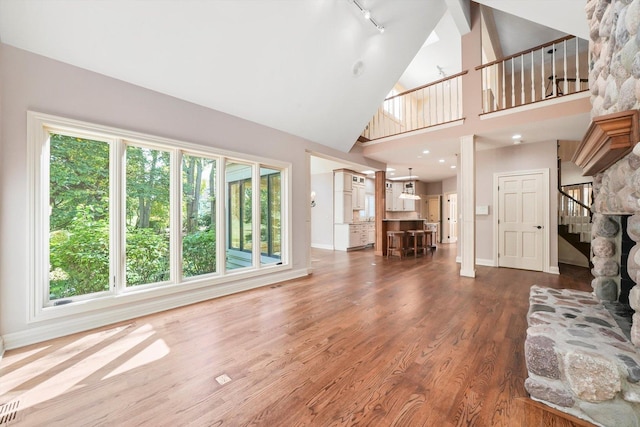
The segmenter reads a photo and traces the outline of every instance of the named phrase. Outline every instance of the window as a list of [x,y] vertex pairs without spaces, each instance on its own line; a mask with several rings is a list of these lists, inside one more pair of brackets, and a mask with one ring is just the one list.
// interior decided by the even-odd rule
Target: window
[[109,164],[109,142],[52,133],[50,137],[49,164],[49,256],[48,299],[55,304],[65,298],[78,297],[109,291],[110,261],[109,231],[110,227],[109,214],[110,207],[109,192],[110,185]]
[[217,173],[216,160],[196,156],[184,155],[182,166],[182,205],[182,264],[183,278],[216,272],[216,177]]
[[227,270],[232,270],[252,266],[253,262],[253,220],[252,166],[231,162],[226,166],[226,179],[228,191],[228,199],[227,222],[230,228],[227,245],[226,264]]
[[170,153],[166,151],[127,145],[126,150],[126,244],[125,252],[126,266],[126,286],[135,286],[159,282],[168,282],[170,278],[169,258],[170,254],[170,200],[169,196],[170,173],[169,169]]
[[260,233],[260,240],[261,260],[262,264],[276,263],[280,261],[281,253],[281,173],[277,170],[266,168],[261,168],[260,191],[261,214]]
[[[61,312],[78,312],[105,305],[111,296],[111,304],[127,303],[127,295],[139,295],[138,291],[155,293],[154,289],[167,289],[171,292],[228,282],[227,272],[242,275],[246,269],[253,278],[263,267],[265,274],[275,268],[290,268],[283,239],[289,225],[283,222],[283,191],[289,165],[266,166],[255,160],[232,159],[211,148],[58,118],[29,112],[29,132],[34,214],[30,242],[32,248],[34,319],[46,309]],[[226,191],[226,201],[218,198],[220,191]],[[269,165],[279,164],[270,159]],[[73,304],[82,299],[83,305]]]

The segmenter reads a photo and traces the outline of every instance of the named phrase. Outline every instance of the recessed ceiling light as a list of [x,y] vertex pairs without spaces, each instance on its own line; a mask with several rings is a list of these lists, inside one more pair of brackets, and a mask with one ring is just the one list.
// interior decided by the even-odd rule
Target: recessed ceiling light
[[514,134],[512,137],[512,139],[517,140],[522,138],[522,135],[520,134]]
[[395,169],[390,167],[387,167],[386,170],[387,172],[391,172],[395,171]]
[[374,171],[372,170],[365,170],[360,173],[362,173],[367,175],[372,174],[374,174]]
[[423,154],[428,154],[431,152],[428,150],[423,150]]
[[456,165],[454,165],[450,166],[451,169],[455,169],[456,167]]
[[440,164],[441,163],[444,163],[446,161],[443,159],[439,159]]

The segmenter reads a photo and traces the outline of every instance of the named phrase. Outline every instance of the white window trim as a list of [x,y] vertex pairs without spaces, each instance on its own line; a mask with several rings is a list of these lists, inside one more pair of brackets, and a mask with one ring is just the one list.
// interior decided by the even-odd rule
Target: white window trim
[[[32,111],[27,111],[28,199],[28,219],[29,223],[28,242],[29,287],[28,296],[28,323],[32,323],[106,309],[142,301],[153,303],[152,298],[175,295],[177,300],[187,300],[183,294],[207,288],[220,287],[220,294],[228,294],[228,289],[238,280],[256,278],[292,269],[291,250],[292,240],[291,163],[219,149],[212,147],[95,124]],[[213,158],[221,163],[218,167],[217,190],[219,205],[217,213],[217,229],[225,238],[216,238],[218,254],[225,253],[226,233],[225,213],[226,209],[224,167],[227,161],[251,163],[259,170],[260,166],[277,168],[281,171],[282,187],[281,235],[282,241],[281,264],[260,265],[260,261],[249,270],[225,271],[224,256],[217,256],[218,268],[216,273],[181,279],[180,268],[172,269],[171,283],[156,287],[144,286],[117,290],[111,295],[93,299],[85,299],[62,305],[45,307],[47,284],[43,282],[48,276],[47,252],[48,248],[48,205],[47,196],[49,183],[43,171],[48,169],[49,159],[48,151],[42,147],[49,135],[47,128],[62,133],[68,132],[75,136],[111,141],[116,139],[125,140],[139,146],[145,146]],[[123,181],[111,179],[110,197],[124,198]],[[115,170],[123,175],[124,144],[120,144],[121,150],[111,150],[118,164]],[[180,206],[181,188],[172,181],[172,201]],[[121,245],[123,236],[112,232],[110,237],[112,245]],[[181,169],[181,155],[173,155],[171,167]],[[124,274],[122,266],[111,266],[111,274],[119,277]],[[121,229],[123,218],[112,217],[117,224],[112,224],[111,230]],[[179,230],[180,216],[173,215],[172,229]],[[179,264],[180,250],[174,250],[171,262]],[[174,230],[170,242],[175,245],[179,238]],[[254,233],[254,245],[256,238],[259,247],[259,234]],[[171,206],[172,212],[180,211],[179,207]],[[122,287],[124,283],[121,279],[116,282]],[[256,199],[259,204],[259,190]]]

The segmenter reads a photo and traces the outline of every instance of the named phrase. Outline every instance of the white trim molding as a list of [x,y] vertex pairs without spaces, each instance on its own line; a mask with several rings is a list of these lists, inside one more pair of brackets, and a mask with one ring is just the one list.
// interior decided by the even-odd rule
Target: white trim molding
[[0,336],[0,361],[1,361],[5,351],[4,341],[2,336]]
[[4,337],[6,349],[12,349],[104,326],[115,323],[200,302],[289,280],[309,275],[307,268],[297,270],[290,270],[265,276],[223,284],[219,286],[197,289],[177,295],[173,295],[162,298],[139,301],[135,304],[115,307],[109,310],[90,313],[84,316],[53,323],[43,322],[32,324],[29,329],[4,335],[0,340],[0,346]]
[[541,169],[510,171],[512,172],[495,172],[493,178],[493,205],[495,214],[493,220],[494,233],[493,234],[493,254],[495,265],[499,267],[498,255],[499,247],[499,226],[498,222],[499,218],[498,209],[499,204],[498,183],[500,177],[541,174],[542,176],[542,186],[543,196],[542,194],[543,211],[546,215],[543,214],[543,227],[546,232],[542,234],[543,236],[543,262],[542,271],[548,273],[559,274],[558,266],[552,267],[550,261],[550,216],[558,214],[549,212],[550,182],[550,172],[549,168],[542,168]]

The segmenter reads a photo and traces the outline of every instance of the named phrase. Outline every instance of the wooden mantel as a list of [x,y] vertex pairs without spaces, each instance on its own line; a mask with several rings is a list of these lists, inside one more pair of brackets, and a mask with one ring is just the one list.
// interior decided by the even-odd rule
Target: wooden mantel
[[638,110],[627,110],[627,111],[594,117],[583,139],[579,145],[572,159],[574,163],[583,169],[583,175],[592,176],[603,171],[628,154],[639,141],[639,135]]

